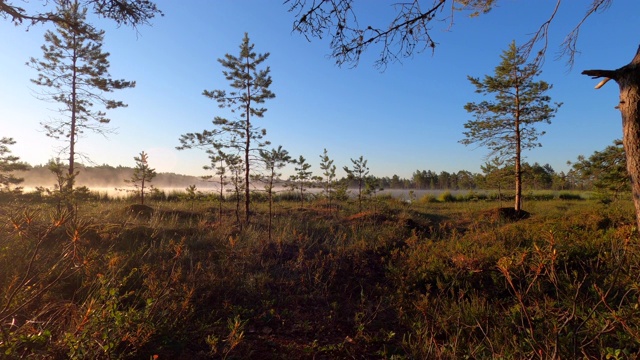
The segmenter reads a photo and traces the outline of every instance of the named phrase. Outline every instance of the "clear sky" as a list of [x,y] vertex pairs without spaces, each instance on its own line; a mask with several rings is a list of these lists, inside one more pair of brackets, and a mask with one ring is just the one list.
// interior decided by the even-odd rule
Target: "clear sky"
[[[112,93],[113,97],[127,102],[129,107],[108,112],[115,133],[107,139],[91,133],[78,140],[77,149],[97,164],[134,166],[133,157],[143,150],[150,154],[150,163],[157,171],[201,175],[208,160],[202,150],[175,151],[180,134],[212,129],[211,119],[229,114],[201,94],[203,90],[229,89],[217,59],[228,53],[237,55],[244,32],[248,32],[257,53],[268,52],[275,98],[265,103],[269,111],[256,123],[266,129],[273,146],[281,145],[295,157],[304,155],[319,175],[319,156],[325,147],[339,169],[361,155],[366,159],[373,175],[410,177],[415,170],[453,171],[464,170],[479,172],[489,150],[467,147],[457,142],[463,138],[464,123],[472,118],[462,107],[468,102],[481,100],[466,77],[492,74],[500,55],[512,40],[523,44],[550,14],[556,2],[551,0],[501,0],[492,12],[473,19],[458,12],[450,29],[447,23],[435,23],[432,30],[437,44],[435,54],[425,52],[391,65],[383,73],[373,66],[378,48],[372,47],[356,68],[337,67],[329,55],[328,39],[307,41],[304,37],[291,31],[294,17],[280,1],[251,0],[157,0],[165,16],[135,30],[89,16],[91,22],[107,31],[103,48],[111,53],[111,77],[137,81],[136,88]],[[566,59],[554,59],[563,37],[579,22],[589,1],[566,0],[551,27],[550,48],[539,78],[555,85],[550,94],[553,100],[564,103],[551,125],[542,127],[548,133],[540,139],[544,146],[525,153],[527,162],[549,163],[557,171],[567,171],[566,162],[604,148],[622,135],[620,114],[615,108],[619,89],[613,81],[600,90],[593,90],[598,81],[579,74],[583,69],[614,69],[626,64],[633,57],[640,41],[640,0],[615,0],[610,9],[589,19],[580,33],[578,56],[573,69],[567,68]],[[18,142],[11,150],[30,164],[45,164],[63,144],[46,137],[40,124],[56,115],[57,104],[44,102],[34,97],[36,71],[24,65],[30,57],[42,58],[43,33],[50,25],[16,27],[6,20],[0,22],[0,118],[4,127],[0,136],[12,137]],[[374,19],[389,19],[394,1],[379,1],[363,14]]]

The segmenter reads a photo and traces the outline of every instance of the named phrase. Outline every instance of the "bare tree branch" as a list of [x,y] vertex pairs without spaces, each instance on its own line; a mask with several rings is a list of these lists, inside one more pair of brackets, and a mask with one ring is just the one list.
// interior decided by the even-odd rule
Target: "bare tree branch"
[[520,47],[520,52],[525,58],[529,58],[531,53],[535,47],[539,42],[543,42],[542,48],[538,52],[536,56],[535,63],[539,65],[544,59],[548,45],[549,28],[555,17],[556,16],[562,0],[556,0],[556,4],[550,16],[540,27],[525,44]]
[[580,21],[566,37],[560,47],[560,52],[556,58],[559,59],[564,57],[568,57],[567,63],[571,69],[575,62],[575,57],[579,52],[577,47],[577,43],[580,31],[582,26],[589,17],[595,13],[600,13],[605,11],[610,7],[613,0],[594,0],[588,10]]
[[[84,7],[93,8],[93,12],[102,17],[114,20],[119,25],[135,26],[149,24],[149,21],[157,15],[163,16],[163,14],[154,2],[149,0],[84,0],[79,3]],[[26,21],[32,25],[37,23],[54,22],[60,23],[66,20],[56,12],[55,7],[48,11],[40,12],[31,12],[7,0],[0,0],[0,17],[7,19],[10,18],[15,25],[21,25]],[[60,0],[54,1],[46,0],[32,1],[37,4],[41,3],[42,7],[47,8],[50,4],[54,5],[67,6],[72,0]],[[26,0],[22,0],[25,4],[30,2]]]
[[[361,57],[372,45],[379,45],[380,51],[374,66],[384,68],[391,62],[396,62],[427,49],[434,51],[437,44],[431,33],[435,21],[447,21],[450,29],[453,25],[454,15],[458,12],[467,12],[471,18],[487,13],[496,6],[499,0],[410,0],[391,4],[393,17],[381,24],[372,24],[360,25],[358,14],[363,12],[362,8],[356,8],[356,3],[360,6],[372,6],[368,3],[351,0],[283,0],[295,17],[292,31],[300,33],[308,39],[330,37],[331,56],[339,67],[347,63],[354,67],[358,65]],[[591,15],[608,10],[614,0],[592,0],[585,13],[559,46],[558,58],[567,58],[567,64],[572,68],[578,49],[577,44],[581,28]],[[549,44],[550,29],[564,0],[556,0],[553,9],[548,17],[521,48],[522,53],[526,58],[535,53],[535,62],[540,63],[544,60]]]
[[301,33],[308,39],[312,37],[322,38],[327,33],[331,38],[332,56],[338,65],[349,63],[356,67],[362,54],[371,44],[382,44],[382,49],[380,57],[376,62],[376,67],[383,67],[390,62],[411,56],[419,45],[422,51],[427,48],[435,49],[436,43],[431,37],[429,23],[435,18],[436,14],[444,8],[446,0],[436,0],[424,11],[419,0],[415,0],[405,3],[397,3],[392,6],[396,9],[396,15],[387,26],[379,27],[368,25],[364,28],[359,25],[356,13],[353,9],[353,0],[321,0],[317,1],[297,0],[285,0],[290,5],[289,12],[296,12],[296,19],[293,26],[293,31]]

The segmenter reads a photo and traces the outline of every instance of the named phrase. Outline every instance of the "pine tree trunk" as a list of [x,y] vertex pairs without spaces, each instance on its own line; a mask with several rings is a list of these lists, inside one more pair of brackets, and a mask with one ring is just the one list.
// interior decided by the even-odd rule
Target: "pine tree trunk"
[[521,207],[522,185],[522,178],[520,158],[520,149],[518,148],[516,152],[517,153],[516,157],[515,166],[515,200],[514,209],[517,213],[521,211]]
[[269,179],[268,192],[269,211],[268,232],[268,239],[270,243],[272,239],[272,228],[273,210],[272,212],[273,204],[273,183],[275,175],[275,171],[273,168]]
[[73,189],[73,180],[75,169],[75,147],[76,137],[77,115],[77,60],[78,62],[76,36],[74,35],[73,53],[72,62],[72,72],[71,95],[71,120],[69,136],[69,167],[68,171],[69,177],[66,187],[69,192]]
[[331,193],[332,189],[331,184],[331,179],[329,179],[328,182],[327,191],[328,201],[329,215],[333,214],[332,213],[332,200]]
[[144,205],[144,192],[145,182],[144,175],[141,181],[141,190],[140,195],[141,201],[141,205]]
[[220,190],[219,209],[219,217],[218,221],[221,223],[222,222],[223,210],[224,192],[223,194],[224,184],[224,179],[222,174],[220,177]]
[[521,210],[522,182],[521,157],[521,140],[520,117],[520,96],[517,71],[516,70],[515,75],[516,88],[515,86],[515,112],[514,116],[515,138],[515,200],[514,209],[517,215]]
[[581,73],[595,78],[604,77],[605,79],[595,87],[600,88],[608,79],[612,79],[616,81],[620,88],[620,102],[618,107],[621,112],[622,117],[623,135],[623,144],[626,155],[627,169],[630,179],[633,198],[636,211],[636,221],[638,230],[640,231],[640,47],[633,59],[628,65],[616,70],[586,70]]
[[362,177],[360,177],[358,181],[358,200],[359,212],[362,212],[362,195],[361,197],[362,191]]
[[[247,86],[247,93],[246,116],[246,125],[245,132],[246,130],[245,159],[245,221],[248,225],[250,218],[250,167],[251,133],[250,113],[251,109],[251,86],[250,82]],[[246,60],[246,73],[248,74],[250,70],[249,57]]]
[[301,198],[300,196],[301,204],[301,209],[304,208],[304,184],[301,180],[300,183],[300,192]]
[[636,211],[636,216],[638,228],[640,231],[640,110],[640,69],[635,68],[619,79],[620,89],[620,103],[619,108],[622,114],[623,136],[623,144],[626,154],[627,170],[630,177],[634,204]]
[[[247,115],[247,120],[245,152],[245,214],[245,221],[248,225],[250,216],[250,167],[249,163],[250,159],[250,141],[251,137],[250,130],[249,115]],[[247,114],[249,110],[249,107],[247,107]]]

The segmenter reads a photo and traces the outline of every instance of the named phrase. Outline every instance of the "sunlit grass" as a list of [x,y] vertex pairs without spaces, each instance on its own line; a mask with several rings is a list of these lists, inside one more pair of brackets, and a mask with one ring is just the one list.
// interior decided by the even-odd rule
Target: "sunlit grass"
[[236,224],[234,201],[225,201],[221,218],[217,200],[149,200],[149,208],[134,207],[135,200],[92,199],[78,204],[76,213],[57,213],[56,205],[43,202],[8,202],[1,206],[6,219],[0,225],[0,290],[5,295],[0,301],[0,350],[10,358],[147,358],[157,354],[161,359],[189,356],[193,358],[342,358],[358,354],[367,358],[546,358],[605,357],[609,354],[633,354],[640,350],[637,305],[640,259],[631,201],[605,202],[539,194],[525,199],[523,206],[532,216],[517,222],[500,217],[496,209],[510,203],[478,198],[477,194],[456,194],[454,201],[404,201],[390,197],[367,200],[361,212],[353,199],[330,209],[323,199],[306,202],[303,209],[295,199],[275,201],[271,241],[267,232],[268,204],[255,200],[250,224]]

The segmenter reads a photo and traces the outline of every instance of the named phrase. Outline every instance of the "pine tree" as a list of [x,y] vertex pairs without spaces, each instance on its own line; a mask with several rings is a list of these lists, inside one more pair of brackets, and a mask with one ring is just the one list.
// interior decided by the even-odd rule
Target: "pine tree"
[[364,194],[368,196],[369,198],[373,200],[373,211],[375,215],[377,212],[377,205],[378,201],[377,192],[385,190],[381,185],[380,179],[371,175],[366,177],[364,181],[365,185]]
[[521,211],[522,177],[521,163],[522,151],[541,146],[538,140],[539,136],[545,135],[543,131],[538,131],[535,126],[541,122],[549,124],[556,113],[561,104],[557,103],[550,105],[551,98],[545,93],[553,87],[544,81],[533,81],[541,72],[535,63],[526,64],[526,59],[518,51],[514,41],[501,56],[502,61],[495,69],[495,76],[486,75],[483,80],[468,76],[469,81],[476,87],[476,93],[493,96],[494,100],[487,100],[477,103],[467,103],[464,109],[473,114],[476,120],[470,120],[464,125],[467,130],[464,134],[466,138],[460,141],[464,145],[478,144],[491,150],[489,157],[497,156],[515,166],[515,203],[514,208],[516,212]]
[[240,205],[245,184],[243,180],[243,174],[245,166],[241,156],[234,154],[226,154],[224,158],[225,163],[227,167],[231,174],[230,181],[233,188],[232,190],[234,194],[233,198],[234,198],[236,202],[235,211],[236,221],[241,227],[240,214]]
[[483,165],[481,165],[481,169],[484,175],[484,185],[486,190],[495,189],[496,186],[498,191],[498,197],[501,208],[502,206],[502,198],[503,200],[502,192],[505,175],[508,173],[508,169],[503,167],[504,163],[499,157],[494,157]]
[[336,172],[336,167],[333,160],[329,158],[327,151],[325,147],[323,154],[319,156],[321,160],[320,168],[323,172],[324,180],[324,192],[327,197],[329,210],[331,211],[332,199],[333,187],[335,182]]
[[291,161],[296,165],[294,169],[297,172],[289,178],[292,182],[292,188],[299,191],[301,204],[301,209],[304,205],[304,194],[311,181],[314,179],[310,170],[311,164],[307,163],[305,158],[301,154],[297,160]]
[[363,156],[360,156],[358,160],[350,159],[352,163],[352,168],[350,169],[346,166],[343,167],[343,169],[347,174],[349,179],[357,180],[358,185],[358,199],[359,211],[362,211],[362,197],[363,187],[365,179],[369,173],[369,169],[367,166],[367,160],[364,160]]
[[[225,179],[226,169],[227,171],[226,164],[227,154],[226,154],[220,150],[212,151],[214,150],[208,150],[210,162],[210,165],[203,166],[203,169],[208,170],[214,170],[217,177],[217,181],[219,186],[219,221],[223,220],[222,219],[223,211],[223,204],[225,199],[224,192],[224,188],[227,183]],[[202,176],[203,180],[208,180],[214,177],[212,176]]]
[[[81,9],[76,0],[58,8],[59,13],[66,21],[56,23],[56,32],[47,31],[45,35],[45,44],[41,48],[44,54],[43,60],[32,59],[26,64],[38,71],[38,77],[31,82],[46,88],[40,94],[44,99],[59,103],[62,117],[43,124],[47,136],[58,139],[64,138],[69,156],[68,176],[75,174],[76,145],[79,137],[86,131],[90,131],[105,135],[109,130],[104,126],[110,122],[104,111],[127,106],[123,102],[109,99],[104,94],[115,90],[135,87],[135,82],[111,79],[108,72],[110,65],[108,60],[109,54],[101,50],[105,31],[99,31],[85,22],[87,9]],[[101,105],[102,109],[94,110],[95,105]]]
[[188,186],[185,189],[186,197],[185,195],[186,200],[191,202],[191,208],[193,211],[195,201],[200,197],[201,192],[197,190],[197,185],[193,184]]
[[629,175],[627,171],[626,156],[624,148],[621,140],[616,140],[613,145],[607,147],[601,151],[595,151],[592,155],[587,158],[580,155],[575,163],[571,163],[572,168],[580,179],[587,183],[591,184],[599,191],[605,194],[612,194],[614,198],[617,198],[619,193],[627,192],[630,190]]
[[140,196],[140,204],[144,206],[145,192],[145,188],[151,188],[149,184],[157,174],[156,173],[154,168],[150,168],[148,161],[148,155],[143,150],[138,157],[134,157],[136,164],[132,176],[129,180],[125,180],[125,182],[133,184]]
[[271,240],[272,234],[272,222],[273,214],[272,210],[273,206],[273,196],[274,182],[281,174],[276,172],[291,162],[291,158],[286,150],[282,149],[282,145],[277,148],[270,151],[260,151],[260,155],[264,163],[266,171],[267,171],[265,189],[267,193],[269,205],[269,219],[268,228],[269,240]]
[[46,167],[55,177],[55,182],[52,190],[47,188],[41,187],[37,188],[41,192],[46,192],[55,202],[58,213],[61,213],[65,207],[70,212],[74,211],[75,190],[73,186],[75,183],[75,179],[78,174],[78,172],[69,175],[68,169],[59,158],[57,158],[48,160]]
[[11,154],[10,146],[15,144],[13,138],[4,137],[0,139],[0,186],[2,186],[1,192],[17,192],[21,191],[21,187],[13,188],[10,187],[20,184],[25,179],[16,177],[13,172],[18,171],[25,171],[29,169],[28,165],[19,161],[19,157]]
[[194,147],[211,146],[218,149],[224,147],[239,150],[243,155],[244,170],[245,212],[245,221],[248,222],[250,217],[250,182],[252,167],[252,153],[262,147],[270,143],[262,140],[267,131],[252,124],[254,118],[262,118],[267,109],[260,106],[267,100],[276,97],[269,89],[271,83],[270,68],[259,69],[260,65],[269,57],[269,53],[258,54],[253,51],[254,45],[250,44],[249,35],[245,33],[238,56],[226,54],[224,58],[218,60],[225,69],[223,74],[230,83],[231,91],[219,90],[204,90],[203,95],[216,101],[220,108],[230,108],[232,113],[239,113],[238,118],[231,120],[221,117],[215,117],[213,124],[218,128],[212,131],[205,130],[201,133],[190,133],[182,135],[180,139],[182,145],[177,149],[184,149]]

